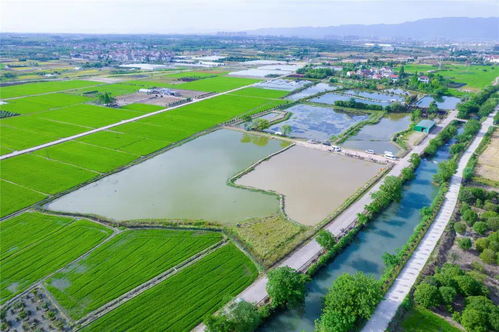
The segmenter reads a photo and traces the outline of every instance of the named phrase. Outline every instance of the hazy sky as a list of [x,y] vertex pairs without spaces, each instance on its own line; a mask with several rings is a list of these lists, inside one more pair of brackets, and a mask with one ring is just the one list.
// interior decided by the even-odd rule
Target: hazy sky
[[482,17],[499,16],[499,0],[351,0],[347,1],[341,0],[0,0],[0,31],[5,32],[132,33],[198,33],[222,31],[236,31],[267,27],[322,26],[349,24],[396,23],[430,17]]

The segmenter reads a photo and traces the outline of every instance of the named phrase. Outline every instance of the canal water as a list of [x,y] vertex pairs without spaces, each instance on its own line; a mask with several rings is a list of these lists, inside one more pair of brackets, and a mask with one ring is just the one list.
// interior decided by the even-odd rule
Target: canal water
[[115,220],[153,219],[183,219],[215,221],[228,224],[234,224],[248,218],[263,217],[279,213],[280,209],[279,199],[274,195],[237,188],[227,185],[227,179],[248,167],[257,161],[281,149],[288,144],[279,140],[228,130],[219,130],[200,137],[127,169],[104,178],[59,198],[48,204],[45,208],[57,211],[96,215]]
[[402,150],[391,140],[395,133],[405,130],[408,128],[411,122],[410,115],[403,113],[390,113],[385,116],[377,123],[364,126],[357,134],[349,138],[344,142],[341,145],[347,148],[364,151],[364,150],[371,149],[377,154],[382,154],[386,151],[390,151],[396,154]]
[[405,185],[402,198],[399,202],[394,202],[381,214],[359,233],[355,241],[351,244],[327,266],[320,270],[308,285],[308,292],[303,306],[299,308],[285,311],[274,316],[260,328],[258,332],[291,332],[314,331],[314,321],[320,317],[323,299],[334,280],[342,274],[360,272],[371,274],[378,278],[382,275],[384,268],[382,256],[385,252],[395,253],[397,249],[404,245],[413,232],[420,219],[420,209],[430,205],[438,190],[436,186],[432,184],[432,177],[437,171],[438,163],[449,158],[449,144],[441,148],[431,160],[423,159],[415,174],[415,178]]

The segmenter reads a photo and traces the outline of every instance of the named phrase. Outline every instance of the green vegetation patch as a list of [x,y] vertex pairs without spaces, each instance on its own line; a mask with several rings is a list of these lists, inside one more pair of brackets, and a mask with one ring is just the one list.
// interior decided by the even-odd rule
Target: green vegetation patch
[[277,90],[250,87],[243,89],[239,90],[232,93],[231,94],[235,95],[246,96],[277,99],[281,98],[289,94],[291,92],[287,91]]
[[138,111],[146,113],[157,111],[165,108],[166,107],[156,105],[146,104],[137,103],[133,103],[133,104],[126,105],[121,107],[121,108],[125,109]]
[[3,217],[9,214],[31,205],[47,197],[47,195],[37,192],[3,180],[0,180],[0,191],[2,194],[0,201],[0,217]]
[[63,306],[73,319],[78,319],[145,282],[220,241],[222,237],[220,233],[207,232],[176,231],[157,229],[150,229],[146,230],[133,230],[123,232],[93,252],[83,260],[73,263],[47,281],[47,287],[55,297],[59,304]]
[[111,230],[105,227],[87,220],[77,220],[70,218],[46,215],[39,213],[25,213],[0,223],[0,249],[0,263],[2,267],[2,278],[0,282],[0,303],[4,302],[27,288],[35,282],[62,267],[92,248],[111,234]]
[[63,162],[99,172],[108,172],[120,166],[125,165],[136,159],[136,155],[126,153],[101,147],[74,141],[71,141],[56,145],[34,152],[34,154],[42,156],[46,158]]
[[[88,180],[99,174],[95,172],[41,157],[33,154],[26,154],[7,159],[2,161],[1,170],[1,178],[42,193],[53,194],[63,191]],[[9,193],[2,192],[2,198]]]
[[243,86],[252,84],[261,81],[256,79],[241,78],[221,76],[219,77],[209,78],[178,84],[174,84],[175,88],[182,89],[199,91],[210,92],[221,92],[237,88]]
[[407,313],[401,325],[403,331],[410,332],[428,332],[432,331],[447,332],[460,332],[460,329],[452,325],[444,319],[440,317],[432,312],[426,309],[419,306],[415,306]]
[[93,128],[100,127],[138,116],[136,112],[124,109],[111,108],[93,105],[88,105],[82,104],[52,111],[41,114],[39,118],[68,123]]
[[0,88],[0,98],[9,98],[25,96],[37,94],[47,93],[67,90],[72,89],[76,89],[99,85],[103,83],[90,81],[78,80],[69,80],[67,81],[57,81],[45,82],[29,83],[17,85],[8,86]]
[[265,266],[270,266],[284,256],[298,244],[304,238],[299,234],[303,235],[306,228],[285,220],[285,218],[279,215],[248,222],[238,227],[231,228],[231,231],[235,233],[239,238],[243,240],[245,244],[251,252],[262,261]]
[[0,109],[21,114],[29,114],[46,111],[52,109],[84,103],[90,101],[90,99],[86,97],[61,93],[54,93],[52,94],[42,95],[9,100],[7,104],[0,105]]
[[130,331],[163,330],[171,332],[184,331],[189,331],[197,325],[207,315],[212,313],[224,305],[232,297],[238,294],[257,277],[257,270],[253,263],[240,251],[234,245],[229,244],[215,251],[194,264],[188,267],[110,312],[87,327],[82,331],[110,331],[125,330]]
[[219,76],[224,74],[228,72],[216,72],[218,73],[212,72],[206,72],[192,71],[188,71],[186,72],[182,72],[164,75],[165,77],[178,78],[195,78],[199,79],[203,78],[207,78],[215,76]]
[[438,75],[439,74],[452,80],[459,83],[463,83],[472,88],[480,89],[492,84],[495,79],[499,76],[499,66],[484,66],[474,65],[470,66],[462,65],[452,65],[450,66],[445,66],[449,69],[438,71]]
[[128,83],[130,82],[126,82],[124,83],[116,83],[104,85],[81,89],[74,92],[75,94],[92,96],[97,94],[106,92],[110,94],[114,97],[133,93],[137,92],[142,86]]

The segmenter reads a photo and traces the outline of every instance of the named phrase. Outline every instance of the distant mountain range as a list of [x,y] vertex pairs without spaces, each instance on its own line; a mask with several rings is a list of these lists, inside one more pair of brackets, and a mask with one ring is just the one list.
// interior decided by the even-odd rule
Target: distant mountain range
[[425,19],[397,24],[384,24],[362,25],[358,24],[321,27],[272,28],[266,28],[248,31],[248,35],[292,37],[320,39],[324,38],[333,39],[342,39],[346,37],[352,37],[369,38],[381,40],[400,39],[408,39],[424,41],[444,40],[455,41],[499,41],[499,17],[480,18],[450,17],[448,18],[437,18]]

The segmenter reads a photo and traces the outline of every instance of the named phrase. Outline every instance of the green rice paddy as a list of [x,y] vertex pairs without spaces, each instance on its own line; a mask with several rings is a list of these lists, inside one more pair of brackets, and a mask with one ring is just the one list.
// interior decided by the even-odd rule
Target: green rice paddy
[[97,249],[82,260],[74,263],[55,275],[46,282],[47,288],[55,297],[58,302],[73,319],[80,319],[85,315],[165,271],[175,266],[203,250],[222,240],[221,233],[207,232],[175,231],[160,229],[143,229],[126,231],[118,235]]
[[27,288],[35,282],[62,267],[92,248],[111,234],[111,230],[105,227],[86,220],[76,220],[72,218],[45,215],[40,213],[25,213],[0,223],[0,249],[0,263],[2,267],[2,277],[0,283],[0,303],[4,302]]
[[11,98],[46,93],[75,89],[83,88],[92,86],[101,85],[102,83],[90,81],[76,80],[69,80],[67,81],[55,81],[45,82],[29,83],[17,85],[8,86],[0,88],[0,98]]
[[247,96],[256,97],[269,98],[276,99],[281,98],[287,96],[290,92],[288,91],[276,90],[257,88],[250,87],[248,88],[242,89],[232,93],[230,94],[241,96]]
[[240,251],[233,244],[228,244],[148,290],[120,306],[89,325],[82,331],[129,331],[162,330],[172,332],[189,331],[197,325],[207,315],[214,312],[231,298],[239,293],[257,277],[257,270],[253,263]]
[[218,77],[201,79],[190,82],[182,83],[173,85],[171,86],[180,89],[193,90],[197,91],[210,92],[221,92],[237,88],[243,86],[252,84],[261,81],[256,79],[241,78],[220,76]]

